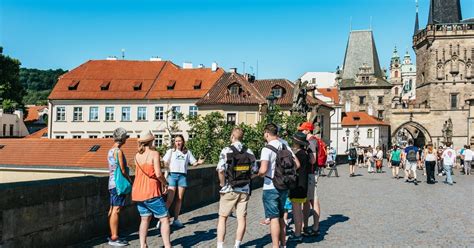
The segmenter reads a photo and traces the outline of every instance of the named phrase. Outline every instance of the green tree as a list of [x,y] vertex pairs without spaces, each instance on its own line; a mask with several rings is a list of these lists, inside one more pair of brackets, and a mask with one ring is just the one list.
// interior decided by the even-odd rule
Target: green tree
[[44,70],[25,68],[20,68],[20,81],[23,86],[26,90],[26,93],[23,99],[25,104],[42,105],[47,105],[47,99],[51,91],[57,82],[60,76],[67,72],[66,70],[58,69],[54,70],[50,69],[48,70]]
[[19,108],[23,108],[23,97],[25,93],[24,89],[22,85],[19,80],[19,74],[21,62],[18,60],[10,57],[3,54],[3,47],[0,47],[0,86],[2,90],[0,92],[0,100],[2,103],[6,100],[9,100],[5,104],[9,107],[14,106]]

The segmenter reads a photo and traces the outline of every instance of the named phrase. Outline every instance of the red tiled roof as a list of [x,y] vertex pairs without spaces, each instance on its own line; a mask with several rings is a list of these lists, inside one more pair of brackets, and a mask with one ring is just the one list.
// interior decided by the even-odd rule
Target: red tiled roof
[[[283,106],[291,106],[293,102],[293,93],[294,85],[288,79],[270,79],[256,80],[253,82],[249,82],[243,75],[236,73],[225,73],[221,78],[202,99],[197,102],[197,105],[217,105],[215,104],[242,105],[267,104],[266,97],[270,95],[273,88],[280,87],[283,89],[283,96],[277,99],[276,104]],[[230,85],[237,83],[241,88],[240,94],[236,95],[231,95],[229,91]],[[308,102],[312,105],[319,104],[331,108],[329,105],[308,95]]]
[[39,130],[31,134],[28,134],[30,135],[23,137],[26,139],[39,138],[43,138],[48,132],[48,128],[46,127],[44,128]]
[[[113,139],[0,139],[0,147],[3,146],[0,150],[0,165],[7,166],[41,166],[64,167],[103,168],[108,168],[107,155],[108,150],[113,146]],[[128,139],[126,143],[122,148],[124,152],[129,165],[134,164],[133,159],[137,151],[137,139]],[[89,152],[90,148],[95,145],[100,145],[100,149],[95,152]]]
[[344,112],[342,116],[342,126],[358,126],[356,125],[363,126],[379,126],[381,125],[388,126],[389,124],[368,114],[365,112]]
[[[167,63],[163,71],[158,78],[154,86],[147,95],[146,99],[186,99],[190,98],[197,99],[203,97],[219,79],[225,71],[220,68],[213,72],[210,68],[201,68],[183,69],[172,63]],[[201,86],[199,89],[195,89],[196,81],[201,81]],[[168,86],[173,86],[174,83],[174,87],[172,90],[168,90]]]
[[338,89],[336,88],[317,88],[318,91],[324,96],[330,98],[334,101],[335,104],[339,104],[339,98]]
[[[212,88],[211,88],[207,94],[196,103],[198,105],[210,105],[223,104],[242,105],[246,105],[263,104],[266,102],[265,97],[259,93],[253,85],[253,83],[250,83],[243,75],[236,73],[224,73],[224,74]],[[238,84],[240,86],[240,90],[239,94],[235,95],[230,94],[229,87],[234,84]]]
[[[151,99],[184,98],[200,98],[207,92],[222,74],[223,70],[219,68],[215,73],[209,68],[183,69],[168,61],[141,61],[119,60],[90,60],[60,77],[49,98],[54,100],[67,99]],[[203,82],[200,90],[194,90],[194,85],[196,80],[200,80]],[[175,88],[172,90],[166,90],[170,81],[175,81]],[[109,83],[107,91],[101,89]],[[70,85],[77,86],[71,88]]]
[[27,109],[28,114],[24,120],[24,122],[34,122],[39,120],[39,112],[40,112],[46,108],[48,107],[46,106],[28,106]]

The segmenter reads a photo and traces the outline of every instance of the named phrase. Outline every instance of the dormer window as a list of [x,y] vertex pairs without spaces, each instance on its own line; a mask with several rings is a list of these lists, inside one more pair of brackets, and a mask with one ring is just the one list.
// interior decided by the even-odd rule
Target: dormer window
[[360,117],[358,116],[354,116],[353,119],[355,121],[360,121]]
[[105,91],[109,90],[110,82],[111,81],[105,81],[100,85],[101,91]]
[[73,80],[68,86],[68,90],[77,90],[78,86],[80,81],[78,80]]
[[283,94],[283,89],[280,87],[274,87],[273,89],[272,87],[272,92],[273,96],[275,96],[277,98],[281,98]]
[[201,89],[202,81],[203,80],[195,80],[194,87],[195,90],[197,90]]
[[167,86],[167,90],[174,90],[174,89],[176,82],[175,80],[170,80]]
[[142,82],[136,81],[138,82],[135,82],[133,87],[134,91],[140,91],[142,88]]
[[240,85],[236,83],[235,83],[231,85],[230,84],[229,91],[230,95],[239,95],[240,93]]

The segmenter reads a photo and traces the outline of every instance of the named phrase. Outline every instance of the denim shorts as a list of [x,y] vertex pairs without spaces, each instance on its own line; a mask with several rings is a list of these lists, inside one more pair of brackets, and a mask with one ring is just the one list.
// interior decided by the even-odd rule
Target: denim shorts
[[283,218],[284,213],[285,209],[285,204],[288,197],[288,190],[283,190],[272,189],[268,190],[263,190],[263,194],[262,198],[264,207],[265,215],[266,218]]
[[141,217],[147,217],[152,215],[153,214],[155,218],[163,218],[168,216],[168,211],[166,207],[166,204],[163,198],[164,197],[157,197],[145,201],[139,202],[137,202],[137,208],[139,213]]
[[113,189],[109,189],[110,197],[110,206],[118,206],[122,207],[126,205],[125,204],[126,195],[118,195],[116,189],[117,188],[111,188]]
[[167,180],[170,187],[179,187],[186,188],[187,186],[186,174],[182,173],[170,173],[168,176]]

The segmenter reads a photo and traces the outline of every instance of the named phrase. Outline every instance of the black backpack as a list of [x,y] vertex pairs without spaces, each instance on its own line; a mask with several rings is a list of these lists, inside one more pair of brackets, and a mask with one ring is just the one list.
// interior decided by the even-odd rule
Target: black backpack
[[227,163],[228,167],[226,171],[226,178],[229,184],[233,187],[242,187],[246,185],[250,184],[251,180],[252,166],[255,163],[256,159],[254,155],[247,152],[247,148],[244,146],[240,151],[233,146],[228,147],[233,151],[227,154]]
[[409,150],[407,154],[407,160],[411,162],[416,162],[417,160],[417,153],[414,148],[413,146],[412,149]]
[[290,150],[288,150],[286,146],[282,144],[282,148],[280,151],[271,145],[267,145],[266,148],[272,151],[277,155],[275,163],[274,175],[272,181],[276,189],[281,190],[294,190],[297,186],[297,181],[296,164],[293,155]]
[[349,155],[352,160],[356,159],[357,157],[357,152],[355,148],[350,148],[349,151]]

